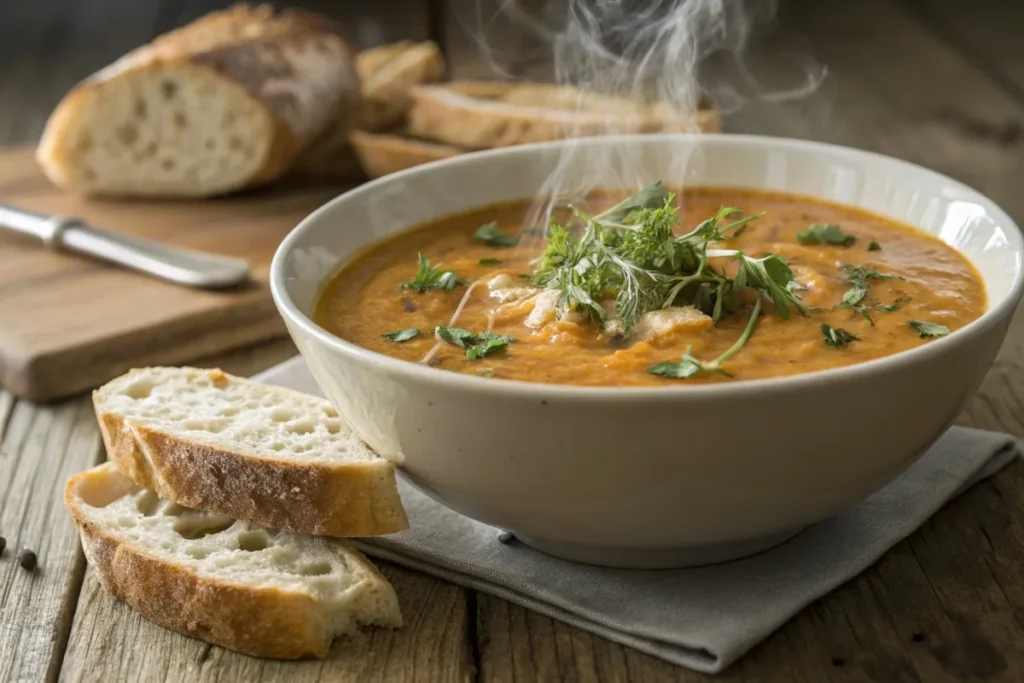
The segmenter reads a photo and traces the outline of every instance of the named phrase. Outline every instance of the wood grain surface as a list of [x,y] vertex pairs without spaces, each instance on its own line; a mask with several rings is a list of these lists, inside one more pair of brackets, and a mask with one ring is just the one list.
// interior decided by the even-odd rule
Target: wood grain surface
[[[1024,464],[1018,463],[957,499],[858,578],[809,607],[716,679],[682,669],[500,600],[386,564],[383,569],[398,590],[408,624],[399,634],[369,632],[336,643],[326,662],[276,663],[240,656],[160,629],[104,593],[86,570],[73,530],[55,497],[68,474],[101,458],[97,434],[84,398],[41,407],[0,392],[0,532],[9,543],[0,561],[0,680],[147,681],[325,680],[337,681],[671,681],[838,682],[1017,682],[1024,678]],[[1020,127],[1024,121],[1024,46],[1012,28],[1024,11],[1015,0],[905,0],[828,3],[782,0],[777,24],[799,49],[798,67],[808,56],[827,64],[831,74],[813,96],[783,104],[753,98],[729,120],[729,129],[834,141],[910,159],[968,182],[1000,202],[1019,222],[1024,222],[1024,193],[1019,191],[1024,151]],[[80,0],[80,22],[45,3],[18,6],[17,12],[33,16],[14,37],[0,20],[0,57],[15,68],[0,70],[0,142],[31,142],[58,91],[27,87],[40,78],[63,83],[79,76],[74,58],[86,61],[100,50],[93,36],[102,33],[102,17],[118,9],[127,20],[112,42],[133,43],[200,13],[214,3],[201,1]],[[958,422],[1024,436],[1024,323],[1019,315],[999,359]],[[352,3],[325,0],[303,4],[347,16],[365,44],[395,36],[423,37],[434,20],[427,2]],[[440,25],[458,77],[489,76],[489,67],[463,29],[485,2],[452,0]],[[239,373],[254,373],[294,353],[290,342],[280,338],[203,361]],[[519,74],[545,75],[544,46],[496,21],[494,25]],[[40,552],[41,570],[29,576],[13,561],[18,548],[27,545]],[[777,62],[775,52],[749,60],[760,68]],[[58,39],[64,43],[59,60],[45,56]]]
[[0,231],[0,345],[0,385],[24,399],[47,400],[66,396],[95,386],[133,367],[150,364],[176,364],[284,334],[284,327],[271,301],[267,280],[270,261],[280,240],[306,215],[336,193],[338,189],[278,189],[203,202],[110,202],[86,200],[54,188],[38,170],[29,147],[0,151],[0,199],[13,205],[46,214],[70,215],[118,233],[152,239],[164,244],[242,257],[251,263],[253,276],[250,284],[224,291],[206,291],[179,286],[78,255],[47,250],[37,240]]

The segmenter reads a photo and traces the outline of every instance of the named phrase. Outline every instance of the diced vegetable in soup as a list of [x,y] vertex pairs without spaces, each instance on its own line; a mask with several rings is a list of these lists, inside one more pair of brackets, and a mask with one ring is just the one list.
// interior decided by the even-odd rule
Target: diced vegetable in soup
[[866,212],[805,197],[761,192],[703,188],[674,194],[655,184],[619,202],[606,196],[593,196],[583,211],[563,212],[544,230],[522,225],[532,201],[504,204],[440,220],[376,245],[342,268],[325,289],[314,314],[318,325],[360,346],[396,358],[477,376],[556,384],[619,386],[670,386],[755,379],[814,372],[867,361],[926,344],[977,319],[987,306],[982,281],[967,260],[953,248],[919,231]]

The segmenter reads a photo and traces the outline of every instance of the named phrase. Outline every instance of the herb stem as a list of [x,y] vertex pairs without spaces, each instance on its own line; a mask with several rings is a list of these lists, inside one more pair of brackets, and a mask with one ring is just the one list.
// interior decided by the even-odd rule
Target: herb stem
[[719,370],[721,364],[736,354],[744,347],[752,333],[761,311],[762,296],[759,293],[755,305],[744,331],[734,344],[717,358],[709,363],[705,364],[709,370]]

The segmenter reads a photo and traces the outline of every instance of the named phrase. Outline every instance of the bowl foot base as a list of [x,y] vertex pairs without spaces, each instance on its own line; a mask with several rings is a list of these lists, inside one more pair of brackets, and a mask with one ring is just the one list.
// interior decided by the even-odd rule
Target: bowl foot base
[[515,538],[531,548],[562,559],[587,564],[617,568],[650,569],[665,569],[695,567],[740,559],[768,550],[791,539],[804,529],[800,528],[782,533],[738,542],[711,545],[648,549],[595,547],[553,541],[515,534]]

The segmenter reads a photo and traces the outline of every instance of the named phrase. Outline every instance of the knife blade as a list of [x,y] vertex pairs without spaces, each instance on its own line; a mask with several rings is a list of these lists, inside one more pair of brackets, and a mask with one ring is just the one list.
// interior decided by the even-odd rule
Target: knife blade
[[0,225],[19,233],[39,238],[50,248],[77,253],[120,265],[168,281],[187,286],[206,289],[218,289],[236,285],[248,279],[250,274],[249,264],[241,259],[166,246],[153,241],[130,237],[99,229],[77,218],[39,214],[6,204],[0,203]]

